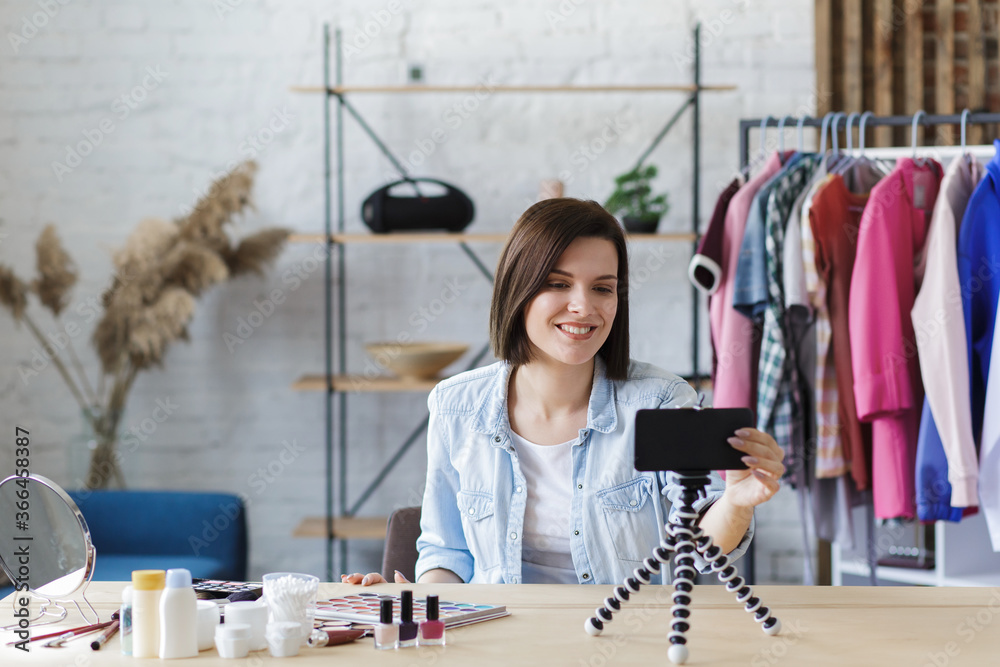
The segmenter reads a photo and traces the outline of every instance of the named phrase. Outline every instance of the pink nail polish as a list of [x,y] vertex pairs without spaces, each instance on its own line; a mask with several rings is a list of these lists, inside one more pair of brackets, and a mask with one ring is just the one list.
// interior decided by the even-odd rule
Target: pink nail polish
[[375,648],[379,650],[396,649],[398,644],[399,634],[399,626],[393,622],[393,600],[390,598],[383,598],[380,602],[380,625],[375,627]]
[[437,595],[428,595],[426,599],[426,619],[420,623],[419,632],[419,644],[422,646],[438,646],[445,645],[445,626],[444,622],[439,620],[439,600]]

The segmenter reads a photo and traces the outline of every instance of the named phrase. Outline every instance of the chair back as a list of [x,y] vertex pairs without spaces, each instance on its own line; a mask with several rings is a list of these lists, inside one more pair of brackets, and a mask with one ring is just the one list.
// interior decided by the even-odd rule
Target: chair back
[[[97,554],[98,566],[110,559],[125,565],[134,561],[138,566],[151,559],[168,564],[173,562],[183,567],[192,562],[192,574],[197,577],[222,578],[241,581],[247,577],[248,537],[244,505],[239,496],[224,493],[132,490],[105,490],[101,491],[73,491],[69,493],[86,519]],[[210,569],[204,573],[198,573],[197,562],[203,562]]]
[[394,582],[394,570],[398,570],[411,582],[415,580],[415,567],[418,556],[416,541],[421,532],[420,525],[421,507],[407,507],[395,510],[389,518],[388,523],[382,565],[382,574],[388,582]]

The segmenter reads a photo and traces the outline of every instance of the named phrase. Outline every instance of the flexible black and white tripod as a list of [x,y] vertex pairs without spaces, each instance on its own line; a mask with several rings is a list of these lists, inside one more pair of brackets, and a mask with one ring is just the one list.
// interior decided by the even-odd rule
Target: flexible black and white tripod
[[650,584],[651,577],[668,565],[672,555],[676,553],[673,582],[674,586],[672,613],[674,619],[668,637],[671,646],[668,650],[668,658],[675,664],[684,664],[689,656],[685,634],[689,628],[691,596],[697,571],[693,554],[697,552],[708,562],[728,591],[735,593],[736,598],[761,626],[765,633],[772,636],[780,633],[781,623],[756,596],[723,552],[699,526],[700,515],[694,510],[694,504],[699,497],[705,495],[705,488],[710,482],[707,472],[676,472],[682,490],[682,507],[665,527],[666,535],[657,548],[614,592],[585,624],[586,632],[593,636],[601,635],[604,627],[632,596],[638,593],[642,584]]

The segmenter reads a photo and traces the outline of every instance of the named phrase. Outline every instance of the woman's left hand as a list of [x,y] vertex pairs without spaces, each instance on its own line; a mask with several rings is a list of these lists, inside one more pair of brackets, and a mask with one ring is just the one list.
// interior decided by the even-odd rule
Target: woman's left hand
[[780,489],[780,481],[786,470],[782,462],[784,458],[784,452],[777,444],[773,437],[768,434],[753,428],[737,429],[735,436],[727,440],[732,446],[744,454],[743,461],[749,466],[749,470],[731,470],[726,472],[726,484],[725,495],[733,506],[752,508],[770,499]]

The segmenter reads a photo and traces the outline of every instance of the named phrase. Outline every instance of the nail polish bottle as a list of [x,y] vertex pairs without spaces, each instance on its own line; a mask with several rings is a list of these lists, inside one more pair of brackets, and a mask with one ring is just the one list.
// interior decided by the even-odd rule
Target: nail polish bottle
[[375,636],[374,645],[376,649],[381,650],[393,649],[397,648],[399,637],[399,626],[393,622],[393,602],[392,598],[387,597],[380,600],[380,625],[375,627]]
[[412,598],[412,591],[404,589],[401,593],[401,618],[399,626],[399,640],[398,644],[400,648],[411,647],[416,646],[417,642],[418,626],[413,620],[412,615],[413,611]]
[[444,622],[439,620],[439,600],[437,595],[428,595],[426,599],[426,619],[420,623],[419,630],[419,644],[423,646],[439,646],[445,644],[445,626]]

